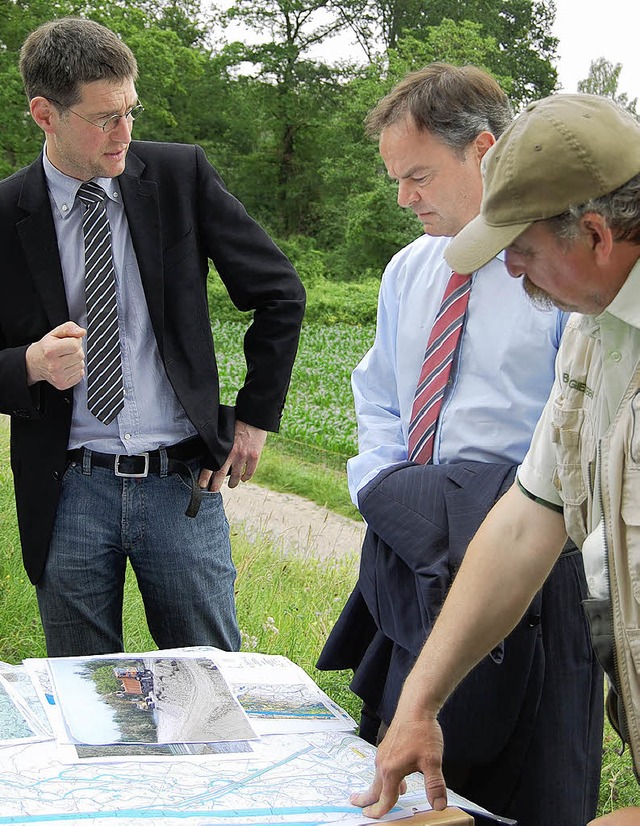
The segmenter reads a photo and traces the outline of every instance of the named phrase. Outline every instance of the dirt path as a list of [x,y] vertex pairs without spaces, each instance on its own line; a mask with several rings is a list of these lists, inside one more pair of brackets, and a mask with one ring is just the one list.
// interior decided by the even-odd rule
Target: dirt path
[[244,531],[251,541],[264,537],[285,553],[295,553],[314,558],[324,559],[339,555],[348,555],[358,556],[365,530],[364,524],[334,513],[297,495],[276,492],[251,483],[245,483],[232,490],[224,484],[222,491],[227,517],[232,529],[236,526]]

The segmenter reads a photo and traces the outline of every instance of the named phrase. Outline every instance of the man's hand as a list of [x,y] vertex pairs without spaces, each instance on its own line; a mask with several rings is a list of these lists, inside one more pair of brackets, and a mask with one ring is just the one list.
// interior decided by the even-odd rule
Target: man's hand
[[83,377],[85,364],[82,340],[87,331],[73,322],[68,321],[54,329],[37,342],[30,345],[26,350],[27,384],[32,385],[40,381],[46,381],[59,390],[65,390],[77,384]]
[[412,715],[403,715],[399,705],[396,716],[378,748],[374,781],[368,791],[352,795],[350,802],[354,805],[364,807],[363,814],[368,817],[379,818],[388,813],[396,803],[400,794],[406,791],[405,777],[416,770],[424,774],[427,797],[434,810],[446,809],[446,789],[442,771],[443,739],[441,729],[435,717],[411,719]]
[[209,470],[202,470],[199,479],[199,486],[215,492],[219,491],[228,473],[229,475],[228,487],[233,489],[241,481],[245,482],[251,479],[256,469],[268,432],[236,420],[233,446],[226,461],[220,469],[214,473]]

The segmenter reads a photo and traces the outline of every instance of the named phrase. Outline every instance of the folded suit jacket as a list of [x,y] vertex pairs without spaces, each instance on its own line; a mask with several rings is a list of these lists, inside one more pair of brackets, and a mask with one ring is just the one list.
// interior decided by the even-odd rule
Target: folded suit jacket
[[[361,491],[358,504],[368,527],[362,550],[359,579],[320,656],[319,669],[354,668],[352,688],[387,724],[392,719],[404,680],[411,669],[435,621],[469,543],[493,504],[513,483],[516,465],[463,462],[454,464],[428,465],[404,463],[384,470]],[[502,750],[524,708],[534,708],[544,677],[544,655],[540,632],[541,593],[537,594],[522,620],[505,641],[480,662],[460,684],[438,716],[445,731],[445,759],[479,763],[491,762]]]

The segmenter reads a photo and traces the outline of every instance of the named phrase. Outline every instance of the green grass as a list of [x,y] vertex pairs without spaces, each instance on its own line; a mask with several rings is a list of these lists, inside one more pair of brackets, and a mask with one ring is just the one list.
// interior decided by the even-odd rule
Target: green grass
[[[361,702],[348,688],[350,672],[320,672],[315,669],[315,664],[326,639],[357,578],[357,560],[355,556],[330,562],[281,556],[266,542],[248,540],[243,531],[232,526],[231,535],[233,555],[238,575],[236,585],[236,603],[242,650],[284,655],[299,665],[337,702],[358,720]],[[147,630],[141,598],[135,584],[135,577],[129,567],[127,578],[124,615],[125,647],[130,652],[152,650],[157,648]],[[46,656],[44,649],[37,656]]]
[[[373,325],[309,324],[303,328],[297,357],[279,434],[270,434],[254,480],[258,483],[274,490],[299,494],[338,513],[355,519],[360,518],[350,499],[346,482],[345,462],[357,451],[356,423],[350,384],[351,372],[372,344],[374,333]],[[243,382],[245,370],[242,342],[246,323],[234,321],[216,321],[213,325],[223,402],[233,405],[235,389]]]
[[[325,455],[332,464],[345,462],[357,450],[356,425],[350,383],[351,372],[372,344],[374,332],[373,326],[356,326],[344,324],[327,325],[312,324],[304,326],[281,424],[280,437],[298,445],[302,450]],[[221,387],[221,398],[224,403],[233,404],[236,390],[243,382],[246,369],[242,349],[242,339],[247,326],[240,322],[214,321],[213,328]]]
[[603,763],[601,777],[598,814],[606,814],[626,806],[640,806],[640,790],[633,774],[631,757],[627,747],[621,754],[621,741],[610,725],[606,721],[603,742]]
[[12,475],[9,464],[8,419],[0,415],[0,659],[12,663],[19,662],[22,658],[31,656],[38,657],[45,655],[44,638],[40,624],[35,593],[23,568],[15,510]]
[[238,619],[242,636],[242,649],[287,656],[299,665],[337,702],[357,720],[362,702],[348,690],[350,672],[320,672],[315,669],[315,664],[326,639],[357,579],[357,556],[328,560],[303,559],[276,553],[267,542],[249,543],[241,532],[232,534],[234,558],[238,572],[237,601]]
[[362,519],[349,496],[344,467],[340,470],[322,462],[315,463],[308,458],[304,459],[297,455],[296,444],[270,436],[264,450],[253,481],[272,490],[300,495],[338,514],[357,520]]

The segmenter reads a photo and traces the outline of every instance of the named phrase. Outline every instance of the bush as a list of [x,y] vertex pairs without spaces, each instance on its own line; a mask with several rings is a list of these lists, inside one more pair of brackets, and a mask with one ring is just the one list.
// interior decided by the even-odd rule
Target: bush
[[378,278],[369,277],[365,280],[352,283],[324,280],[310,286],[307,291],[307,308],[305,316],[305,322],[323,325],[343,324],[357,326],[368,326],[375,325],[376,319],[377,301],[380,283]]
[[292,236],[290,239],[277,241],[279,247],[294,265],[307,290],[319,281],[323,281],[327,276],[326,254],[316,248],[311,238],[304,236]]

